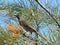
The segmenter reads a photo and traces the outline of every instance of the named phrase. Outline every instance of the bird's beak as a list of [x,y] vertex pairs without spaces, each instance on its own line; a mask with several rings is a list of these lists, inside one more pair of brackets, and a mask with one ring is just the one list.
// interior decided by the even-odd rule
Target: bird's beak
[[12,19],[16,18],[16,16],[12,16],[12,17],[9,18]]
[[17,17],[17,15],[13,15],[16,17]]
[[19,17],[19,15],[14,15],[16,19],[16,17]]

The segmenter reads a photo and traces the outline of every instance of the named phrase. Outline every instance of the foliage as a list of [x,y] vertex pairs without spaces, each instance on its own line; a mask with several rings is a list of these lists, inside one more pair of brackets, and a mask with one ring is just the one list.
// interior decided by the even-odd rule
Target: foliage
[[[19,3],[17,3],[16,2],[11,4],[5,5],[3,8],[2,7],[5,4],[5,2],[2,3],[2,5],[0,5],[0,9],[5,11],[7,15],[5,15],[10,17],[10,20],[12,20],[17,22],[19,22],[15,20],[17,18],[13,19],[14,15],[16,15],[18,13],[21,14],[24,17],[25,20],[28,20],[37,29],[37,31],[39,31],[42,30],[42,28],[45,28],[47,26],[49,28],[48,34],[45,34],[46,32],[44,32],[44,31],[42,32],[43,33],[42,35],[48,40],[44,40],[40,36],[38,36],[37,35],[34,37],[34,40],[32,40],[28,38],[23,35],[24,32],[23,32],[24,29],[22,29],[22,27],[20,27],[20,25],[17,24],[16,26],[14,25],[13,24],[11,25],[11,24],[8,24],[6,25],[7,27],[6,31],[2,27],[0,27],[0,45],[5,45],[6,44],[6,45],[15,45],[16,44],[16,45],[34,45],[37,44],[37,45],[59,45],[60,44],[60,35],[59,34],[60,34],[60,31],[59,32],[60,28],[59,27],[57,27],[56,23],[49,16],[41,7],[39,7],[39,5],[36,3],[36,1],[33,0],[33,1],[32,0],[28,0],[29,3],[30,3],[30,6],[28,7],[29,4],[27,5],[27,3],[26,4],[24,4],[23,0],[20,1],[20,0],[18,0]],[[56,16],[54,15],[56,19],[58,18],[58,21],[60,19],[58,14],[58,9],[55,7],[52,8],[53,10],[52,11],[54,10],[56,12]],[[26,0],[26,2],[28,1]],[[35,41],[36,39],[37,41]],[[7,22],[10,23],[10,22]],[[55,24],[55,27],[54,27]],[[40,34],[41,34],[41,31]],[[55,14],[53,13],[53,14]],[[56,28],[58,28],[56,29]],[[49,5],[49,4],[48,4]],[[53,25],[52,25],[53,24]],[[17,26],[18,25],[18,26]],[[17,27],[16,26],[17,26]],[[55,28],[56,27],[56,28]],[[58,30],[58,31],[57,31]]]

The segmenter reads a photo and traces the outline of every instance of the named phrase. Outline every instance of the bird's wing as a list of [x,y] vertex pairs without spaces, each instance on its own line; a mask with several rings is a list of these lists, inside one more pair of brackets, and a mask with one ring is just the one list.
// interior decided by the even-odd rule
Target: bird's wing
[[30,23],[28,21],[24,21],[25,25],[31,28],[31,29],[36,30],[36,28],[34,28],[34,26]]

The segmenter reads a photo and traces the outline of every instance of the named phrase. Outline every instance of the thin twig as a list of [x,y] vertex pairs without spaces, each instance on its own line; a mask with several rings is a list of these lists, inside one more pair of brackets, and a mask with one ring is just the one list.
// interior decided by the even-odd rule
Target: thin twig
[[41,3],[40,4],[38,0],[34,0],[47,12],[52,19],[56,22],[59,27],[60,27],[60,25],[54,16],[53,18],[53,14],[50,13],[50,11],[48,11]]

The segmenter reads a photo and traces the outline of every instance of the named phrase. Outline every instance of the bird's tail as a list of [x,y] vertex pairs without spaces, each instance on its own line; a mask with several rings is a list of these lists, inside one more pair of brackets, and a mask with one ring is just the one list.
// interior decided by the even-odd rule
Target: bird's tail
[[41,37],[42,39],[46,40],[46,38],[42,36],[39,32],[35,30],[35,33]]

